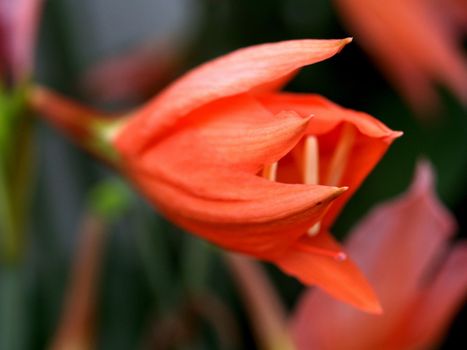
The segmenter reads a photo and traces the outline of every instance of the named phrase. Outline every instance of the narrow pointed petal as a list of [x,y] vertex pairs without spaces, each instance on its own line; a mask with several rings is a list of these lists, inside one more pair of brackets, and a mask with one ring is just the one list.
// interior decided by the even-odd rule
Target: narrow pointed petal
[[[329,233],[321,231],[317,236],[311,237],[305,237],[292,246],[282,257],[275,261],[278,266],[287,273],[296,277],[305,284],[319,286],[334,297],[369,313],[381,313],[382,310],[377,297],[372,288],[357,266],[348,258],[339,258],[344,254],[341,247],[332,237]],[[310,246],[313,249],[320,248],[337,254],[334,258],[329,256],[320,255],[307,252]]]
[[402,133],[391,130],[381,122],[367,114],[343,108],[318,95],[307,94],[273,93],[260,95],[256,98],[261,102],[273,113],[277,113],[287,108],[291,108],[302,116],[313,115],[308,125],[307,134],[313,135],[317,137],[320,149],[320,181],[326,178],[330,171],[331,160],[336,148],[336,139],[340,138],[345,125],[355,128],[356,132],[351,150],[348,155],[347,163],[340,180],[339,186],[348,186],[349,190],[335,202],[324,218],[323,225],[327,230],[343,207],[381,158],[395,138],[399,137]]
[[168,129],[193,110],[218,99],[251,91],[255,89],[279,88],[291,74],[300,68],[326,59],[339,52],[351,39],[341,40],[299,40],[260,45],[242,49],[207,63],[195,69],[176,81],[142,109],[138,111],[128,127],[131,132],[127,130],[121,134],[122,139],[132,134],[133,142],[132,148],[135,153],[145,146],[149,141],[159,137]]
[[[338,344],[343,348],[364,349],[384,348],[393,331],[399,327],[399,323],[421,288],[434,262],[446,248],[446,244],[455,226],[451,216],[433,194],[433,175],[428,164],[422,163],[418,169],[415,181],[409,192],[399,199],[387,203],[373,210],[358,226],[351,234],[346,246],[348,252],[355,260],[374,287],[384,310],[384,315],[377,319],[353,310],[349,306],[337,303],[320,291],[311,291],[304,296],[298,308],[292,326],[297,338],[304,342],[309,342],[318,348],[326,348],[326,344],[335,344],[335,333],[339,334]],[[309,335],[301,333],[305,321],[312,331]]]

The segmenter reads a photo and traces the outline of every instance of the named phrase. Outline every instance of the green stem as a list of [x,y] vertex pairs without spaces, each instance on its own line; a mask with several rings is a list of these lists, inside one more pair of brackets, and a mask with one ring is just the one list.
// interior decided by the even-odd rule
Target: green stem
[[2,259],[11,263],[16,260],[18,253],[16,229],[15,221],[9,193],[4,172],[4,169],[0,169],[0,232],[2,235],[2,245],[3,249],[2,254]]
[[27,290],[24,285],[23,246],[23,235],[25,231],[26,217],[25,217],[30,179],[30,166],[32,162],[32,139],[31,134],[32,130],[31,121],[27,119],[27,113],[24,96],[26,85],[18,85],[11,93],[3,92],[0,101],[1,106],[0,115],[2,119],[0,142],[0,349],[18,350],[26,348],[26,326],[27,322],[26,313],[26,294]]

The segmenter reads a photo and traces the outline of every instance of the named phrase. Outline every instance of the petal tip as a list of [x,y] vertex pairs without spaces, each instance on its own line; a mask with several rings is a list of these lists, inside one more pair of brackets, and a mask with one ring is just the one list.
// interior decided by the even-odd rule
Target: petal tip
[[338,51],[336,52],[340,52],[345,46],[353,41],[353,39],[352,37],[349,37],[342,39],[338,41]]
[[347,186],[343,186],[341,187],[336,187],[336,193],[338,193],[338,195],[339,195],[347,191],[350,188]]
[[415,174],[412,187],[415,189],[419,189],[422,191],[430,191],[434,188],[435,177],[433,167],[429,161],[424,158],[422,158],[417,162]]
[[384,310],[379,302],[378,301],[368,305],[364,310],[370,314],[376,315],[379,316],[384,314]]
[[404,135],[404,132],[400,131],[391,131],[384,139],[388,142],[390,143],[394,141],[396,139]]
[[327,187],[329,192],[326,192],[327,196],[326,197],[329,201],[333,201],[349,189],[350,188],[346,186],[342,187],[339,187],[325,186],[323,187]]
[[349,188],[348,186],[345,186],[341,187],[331,187],[331,191],[330,198],[332,200],[336,199],[338,197],[348,190]]

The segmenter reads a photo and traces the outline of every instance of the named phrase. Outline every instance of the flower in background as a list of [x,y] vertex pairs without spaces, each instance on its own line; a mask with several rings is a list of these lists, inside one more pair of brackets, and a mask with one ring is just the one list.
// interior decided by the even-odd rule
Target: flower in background
[[[400,135],[368,115],[342,108],[316,95],[285,94],[277,92],[301,67],[329,58],[341,50],[349,40],[300,40],[261,45],[242,49],[198,67],[177,80],[144,106],[124,119],[110,137],[119,159],[117,167],[132,180],[151,202],[176,224],[222,247],[274,263],[283,270],[305,283],[318,285],[336,297],[370,312],[380,312],[379,304],[366,280],[329,233],[329,227],[344,204],[383,155],[393,140]],[[32,93],[31,104],[43,115],[78,139],[87,133],[80,130],[92,124],[87,118],[97,114],[63,103],[60,109],[60,98],[53,101],[51,93],[39,88]],[[76,123],[81,114],[83,123]]]
[[41,7],[42,7],[42,0],[0,0],[0,76],[8,76],[17,81],[27,78],[32,72],[34,56],[34,50]]
[[465,3],[457,0],[396,0],[388,2],[376,0],[335,0],[336,5],[349,29],[353,33],[365,50],[374,58],[376,63],[382,68],[388,78],[417,112],[426,113],[438,105],[438,98],[433,80],[440,82],[447,86],[463,103],[467,103],[467,64],[464,56],[461,51],[461,40],[458,40],[460,31],[467,29],[467,8]]
[[438,200],[434,192],[432,170],[426,162],[418,166],[416,178],[409,192],[400,198],[377,207],[358,226],[350,236],[346,247],[373,285],[381,301],[385,313],[381,316],[367,315],[331,299],[320,291],[312,290],[306,292],[296,308],[291,325],[293,336],[299,349],[401,349],[424,349],[437,344],[454,315],[465,299],[467,291],[467,274],[465,268],[467,261],[467,245],[465,241],[450,244],[449,240],[455,228],[454,220]]
[[156,44],[152,43],[142,44],[133,49],[124,53],[106,58],[102,60],[90,68],[83,76],[82,83],[85,93],[95,99],[105,102],[139,101],[143,97],[150,97],[154,92],[158,90],[172,78],[173,78],[183,59],[182,48],[178,45],[159,42]]

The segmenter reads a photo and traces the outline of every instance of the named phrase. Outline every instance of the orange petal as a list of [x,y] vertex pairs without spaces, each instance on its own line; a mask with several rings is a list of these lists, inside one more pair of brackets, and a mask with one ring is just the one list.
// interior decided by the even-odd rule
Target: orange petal
[[371,287],[356,265],[348,258],[343,261],[326,256],[311,253],[307,253],[307,248],[311,247],[314,249],[318,248],[338,253],[342,253],[341,247],[332,237],[329,233],[321,231],[317,236],[311,237],[304,237],[290,248],[284,255],[274,262],[284,271],[294,276],[307,285],[317,285],[336,298],[363,310],[372,313],[381,313],[381,307],[378,300]]
[[395,132],[378,120],[368,114],[341,107],[322,96],[314,94],[305,94],[280,92],[278,93],[260,94],[256,96],[257,100],[264,104],[272,113],[278,113],[284,110],[293,110],[303,116],[311,115],[316,116],[309,126],[309,133],[318,135],[326,133],[330,131],[344,121],[352,124],[363,134],[373,138],[392,139],[395,137],[400,136],[400,132]]
[[275,93],[258,95],[257,99],[265,105],[271,112],[276,113],[285,109],[292,109],[303,116],[312,114],[313,116],[308,125],[307,133],[318,137],[320,169],[319,179],[325,179],[330,171],[330,163],[338,142],[344,124],[350,125],[357,130],[354,142],[347,159],[345,169],[340,179],[339,186],[348,186],[349,190],[335,202],[324,218],[323,224],[325,228],[330,226],[343,207],[384,154],[394,139],[398,137],[403,133],[393,131],[376,119],[367,114],[343,108],[318,95],[306,94]]
[[[256,173],[267,164],[277,161],[293,148],[305,133],[309,119],[301,117],[294,112],[286,111],[274,115],[251,97],[247,95],[241,95],[214,102],[199,109],[187,116],[182,127],[168,137],[155,144],[142,154],[139,161],[142,167],[149,169],[162,163],[165,171],[172,171],[172,178],[183,175],[181,181],[189,181],[191,186],[193,181],[182,174],[197,172],[209,173],[209,167],[216,166]],[[120,143],[120,148],[124,151],[128,148]],[[169,169],[172,167],[183,167],[180,169]]]
[[267,44],[241,49],[200,66],[196,68],[172,84],[142,109],[138,111],[128,126],[120,135],[121,140],[127,137],[133,138],[132,151],[136,152],[146,145],[146,143],[157,138],[182,118],[198,107],[221,98],[251,91],[252,89],[271,88],[277,88],[281,83],[285,83],[283,78],[290,77],[292,73],[301,67],[321,61],[330,57],[339,52],[351,39],[341,40],[298,40]]
[[272,182],[258,176],[242,172],[233,172],[227,173],[221,169],[212,168],[210,178],[193,174],[190,178],[195,183],[192,188],[183,188],[154,175],[138,171],[132,173],[133,178],[142,192],[167,216],[178,225],[223,247],[265,259],[270,259],[286,250],[306,229],[319,220],[332,200],[343,192],[340,188],[321,186],[291,185]]

